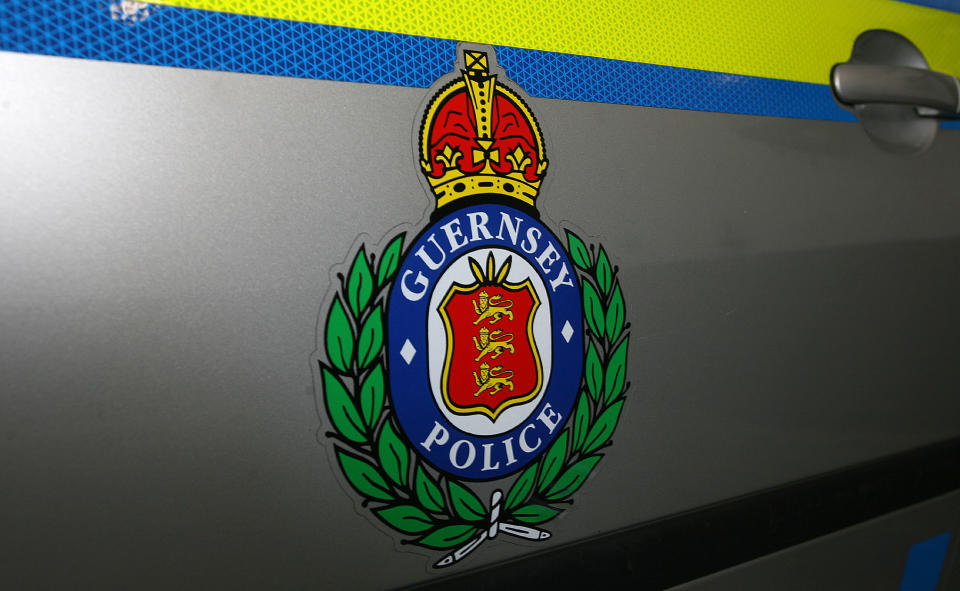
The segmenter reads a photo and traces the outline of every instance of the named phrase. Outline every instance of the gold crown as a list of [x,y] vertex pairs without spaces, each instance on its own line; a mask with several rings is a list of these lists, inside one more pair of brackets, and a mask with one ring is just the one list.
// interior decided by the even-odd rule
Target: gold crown
[[443,87],[434,95],[425,111],[420,134],[420,166],[437,200],[437,209],[462,198],[486,196],[514,199],[533,207],[548,164],[541,131],[535,117],[519,94],[497,80],[497,75],[490,72],[491,52],[464,49],[461,76]]

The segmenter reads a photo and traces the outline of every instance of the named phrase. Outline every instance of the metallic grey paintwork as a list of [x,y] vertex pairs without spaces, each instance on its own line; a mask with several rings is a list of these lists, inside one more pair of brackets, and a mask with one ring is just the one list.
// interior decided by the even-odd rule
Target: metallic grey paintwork
[[[331,267],[344,262],[360,235],[376,243],[402,225],[417,228],[431,204],[420,183],[410,140],[425,90],[206,72],[0,53],[0,460],[5,485],[0,488],[0,572],[16,586],[196,587],[213,586],[383,588],[425,579],[425,557],[395,551],[394,542],[354,511],[321,447],[309,358],[315,348],[317,316],[331,283]],[[551,525],[556,545],[743,493],[959,434],[960,202],[953,186],[960,134],[943,132],[929,152],[912,158],[881,153],[851,124],[742,116],[534,99],[532,107],[545,128],[551,167],[538,204],[551,225],[567,221],[603,242],[619,266],[633,331],[628,377],[632,384],[615,443],[566,516]],[[537,549],[497,542],[471,556],[470,568]]]

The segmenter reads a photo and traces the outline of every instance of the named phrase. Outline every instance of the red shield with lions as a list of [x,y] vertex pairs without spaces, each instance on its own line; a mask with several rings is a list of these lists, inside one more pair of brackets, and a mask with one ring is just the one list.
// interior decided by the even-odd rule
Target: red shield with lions
[[509,407],[526,402],[536,397],[542,387],[543,375],[542,364],[533,335],[533,318],[541,303],[529,279],[519,284],[509,283],[502,279],[493,283],[485,281],[468,286],[457,284],[451,285],[438,310],[444,322],[447,345],[441,384],[444,400],[450,411],[459,414],[483,414],[495,420],[499,414]]

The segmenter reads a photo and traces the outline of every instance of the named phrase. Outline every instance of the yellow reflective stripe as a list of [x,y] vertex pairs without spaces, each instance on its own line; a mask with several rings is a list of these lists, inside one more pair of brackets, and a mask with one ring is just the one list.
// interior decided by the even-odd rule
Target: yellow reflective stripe
[[908,37],[921,49],[934,69],[960,76],[960,15],[892,0],[641,0],[627,2],[574,0],[444,1],[407,0],[402,2],[378,1],[258,0],[161,0],[155,3],[248,15],[525,48],[653,64],[826,84],[832,64],[848,59],[854,38],[866,29],[891,29]]

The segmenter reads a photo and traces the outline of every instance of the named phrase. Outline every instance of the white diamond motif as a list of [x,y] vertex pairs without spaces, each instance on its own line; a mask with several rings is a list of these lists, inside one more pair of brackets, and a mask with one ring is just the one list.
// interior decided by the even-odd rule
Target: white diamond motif
[[565,321],[563,328],[561,330],[561,334],[566,342],[569,343],[574,331],[569,321]]
[[400,355],[408,365],[409,365],[416,354],[416,350],[409,339],[406,339],[405,342],[400,351]]

